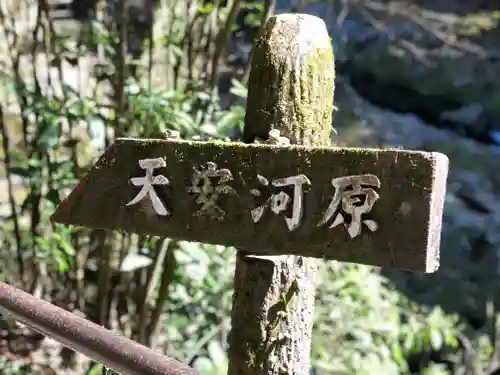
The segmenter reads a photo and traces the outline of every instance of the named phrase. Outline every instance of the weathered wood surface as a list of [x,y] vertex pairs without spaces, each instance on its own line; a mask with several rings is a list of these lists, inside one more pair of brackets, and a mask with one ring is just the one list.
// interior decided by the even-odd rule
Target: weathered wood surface
[[[152,140],[118,139],[105,153],[60,206],[52,217],[54,221],[67,224],[163,236],[185,240],[232,246],[264,255],[291,254],[394,268],[432,272],[437,270],[443,206],[449,159],[443,154],[413,151],[342,148],[332,149],[319,147],[254,145],[239,143],[182,141],[178,140]],[[324,225],[320,225],[336,191],[332,184],[332,178],[368,174],[378,177],[381,187],[372,189],[380,196],[370,211],[362,216],[362,220],[371,220],[361,225],[361,232],[352,238],[348,231],[349,215],[344,215],[346,223],[330,228],[336,213]],[[303,184],[302,217],[295,229],[290,230],[283,216],[293,217],[290,206],[282,215],[274,214],[268,205],[257,223],[252,217],[251,210],[264,203],[266,196],[256,197],[249,192],[253,189],[259,189],[263,195],[266,191],[256,178],[258,174],[269,180],[304,174],[310,183]],[[227,194],[221,192],[216,203],[222,211],[200,212],[201,204],[197,200],[198,195],[188,189],[192,186],[193,170],[205,167],[207,162],[216,163],[218,168],[226,168],[233,176],[227,184],[230,188]],[[138,160],[164,157],[166,166],[155,170],[155,175],[160,174],[168,179],[168,184],[153,187],[167,211],[167,215],[156,214],[148,195],[138,203],[128,205],[143,187],[132,185],[130,178],[145,177],[145,170],[140,168]],[[282,190],[293,197],[293,186]],[[364,201],[361,193],[359,205]]]
[[[253,143],[256,138],[268,139],[276,130],[291,143],[318,147],[330,145],[335,77],[333,51],[325,23],[318,17],[301,14],[281,14],[268,19],[253,46],[251,68],[248,85],[248,97],[242,141],[246,143]],[[310,358],[314,317],[318,259],[292,255],[270,256],[254,255],[240,250],[237,254],[235,268],[233,304],[231,314],[231,330],[228,340],[228,375],[310,375]]]

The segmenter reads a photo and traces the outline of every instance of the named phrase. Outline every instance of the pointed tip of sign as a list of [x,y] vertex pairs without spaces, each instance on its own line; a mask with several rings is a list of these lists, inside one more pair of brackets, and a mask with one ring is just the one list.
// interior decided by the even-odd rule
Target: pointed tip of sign
[[52,223],[55,223],[66,224],[69,220],[71,213],[70,204],[68,204],[69,200],[70,197],[72,193],[71,192],[69,196],[60,203],[55,212],[51,215],[50,219]]
[[76,188],[72,190],[70,194],[64,199],[61,202],[54,213],[50,217],[51,222],[55,223],[66,224],[71,224],[70,220],[73,208],[80,197],[84,191],[85,185],[88,179],[88,175],[85,175],[80,181]]
[[[98,160],[80,180],[73,190],[69,194],[65,199],[63,199],[50,218],[52,223],[79,225],[80,223],[75,221],[75,213],[77,216],[81,214],[82,204],[85,208],[86,203],[82,203],[82,201],[84,194],[88,194],[89,186],[88,182],[94,180],[95,167],[103,163],[108,159],[114,159],[115,155],[120,144],[123,142],[125,138],[117,138],[104,152]],[[91,195],[93,189],[91,189]]]

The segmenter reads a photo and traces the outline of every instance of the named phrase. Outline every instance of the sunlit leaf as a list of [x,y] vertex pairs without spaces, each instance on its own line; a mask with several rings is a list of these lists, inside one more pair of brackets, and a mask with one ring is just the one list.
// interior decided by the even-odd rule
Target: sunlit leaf
[[96,364],[91,367],[91,368],[87,373],[87,375],[102,375],[104,367],[104,365],[100,364]]
[[442,348],[443,342],[443,338],[440,332],[436,330],[432,329],[430,331],[430,341],[431,347],[435,350],[439,350]]
[[37,135],[36,141],[36,145],[42,150],[46,150],[55,148],[60,142],[61,136],[61,128],[60,123],[58,118],[49,114],[44,115],[49,122],[42,125],[40,132]]
[[148,266],[152,264],[153,260],[149,257],[140,254],[134,253],[129,253],[124,259],[120,267],[120,271],[125,272],[131,272]]

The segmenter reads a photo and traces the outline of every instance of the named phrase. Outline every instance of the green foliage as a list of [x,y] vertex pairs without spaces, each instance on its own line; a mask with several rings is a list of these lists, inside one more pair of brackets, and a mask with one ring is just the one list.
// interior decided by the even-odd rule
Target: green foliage
[[500,11],[497,10],[493,11],[468,14],[461,21],[459,29],[460,34],[470,36],[476,36],[481,33],[491,31],[498,27],[500,20]]
[[259,2],[244,2],[242,8],[243,11],[247,10],[244,20],[244,25],[252,27],[259,27],[262,19],[262,14],[265,10],[263,4]]
[[72,232],[72,228],[65,228],[59,225],[56,225],[56,231],[52,232],[49,236],[39,236],[35,237],[36,255],[38,261],[42,261],[49,257],[52,258],[55,262],[58,272],[63,273],[69,269],[74,259],[76,252],[71,243],[69,236]]
[[96,364],[90,368],[86,375],[102,375],[105,370],[105,369],[104,365],[100,364]]
[[202,374],[207,375],[220,375],[227,374],[228,366],[227,355],[226,357],[225,351],[222,347],[219,342],[211,341],[207,346],[207,357],[202,357],[196,360],[193,366],[198,369]]
[[9,375],[32,375],[32,370],[28,364],[25,364],[19,361],[12,361],[3,355],[0,359],[0,367],[2,374]]
[[178,358],[182,358],[185,363],[190,363],[199,357],[208,356],[208,343],[214,342],[227,334],[232,292],[232,283],[234,264],[234,249],[218,246],[205,245],[197,243],[181,242],[176,256],[178,267],[176,275],[176,282],[170,296],[169,321],[175,324],[168,324],[167,335],[170,345],[174,346]]
[[438,309],[425,313],[412,305],[402,296],[391,288],[386,279],[382,277],[370,267],[335,263],[324,267],[322,279],[329,282],[322,282],[318,292],[320,300],[317,307],[316,340],[314,340],[315,362],[318,367],[329,373],[361,374],[367,371],[371,374],[409,373],[408,359],[414,354],[431,350],[440,351],[444,345],[456,347],[456,319],[445,315]]

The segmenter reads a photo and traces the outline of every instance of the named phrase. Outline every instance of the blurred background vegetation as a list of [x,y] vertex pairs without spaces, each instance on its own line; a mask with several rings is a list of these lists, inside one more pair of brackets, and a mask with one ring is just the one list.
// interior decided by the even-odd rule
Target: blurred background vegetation
[[[434,275],[422,275],[333,262],[322,264],[317,297],[311,374],[456,374],[500,374],[497,277],[500,224],[499,126],[500,112],[500,30],[500,5],[493,1],[423,1],[353,0],[303,1],[132,0],[98,1],[0,0],[0,162],[0,249],[0,279],[165,353],[209,375],[227,373],[226,347],[229,328],[235,251],[224,247],[85,229],[70,229],[52,224],[49,219],[56,206],[116,136],[151,137],[170,129],[180,131],[182,138],[239,138],[243,123],[251,43],[263,22],[277,12],[302,12],[316,14],[325,19],[334,43],[338,73],[333,145],[401,146],[448,153],[452,162],[443,236],[442,269]],[[0,367],[3,374],[99,374],[103,368],[3,316],[0,322]]]

